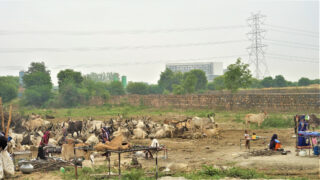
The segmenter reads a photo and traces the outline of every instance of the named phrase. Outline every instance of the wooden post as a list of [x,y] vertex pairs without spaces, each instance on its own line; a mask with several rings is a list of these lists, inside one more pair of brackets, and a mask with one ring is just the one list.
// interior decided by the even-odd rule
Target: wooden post
[[75,172],[75,176],[77,180],[78,178],[77,165],[77,159],[76,152],[76,148],[74,145],[74,162]]
[[119,169],[118,168],[119,176],[119,180],[121,179],[121,154],[122,153],[118,152],[118,162],[119,162],[118,167]]
[[2,127],[2,131],[5,132],[4,118],[3,106],[2,102],[2,98],[0,96],[0,104],[1,108],[0,106],[1,111],[2,125],[1,123]]
[[108,153],[108,164],[109,176],[110,178],[111,173],[110,160],[111,156],[110,158],[111,154],[110,152],[110,156]]
[[156,143],[156,180],[158,179],[158,143]]
[[8,137],[9,130],[11,122],[12,116],[12,105],[10,105],[9,113],[9,117],[7,127],[5,134],[5,137]]

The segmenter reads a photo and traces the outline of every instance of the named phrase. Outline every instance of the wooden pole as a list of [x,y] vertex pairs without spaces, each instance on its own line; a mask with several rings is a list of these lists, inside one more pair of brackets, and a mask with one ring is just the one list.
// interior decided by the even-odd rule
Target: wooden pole
[[3,106],[2,102],[2,98],[0,96],[0,104],[1,108],[0,106],[1,111],[2,125],[1,123],[2,127],[2,131],[5,132],[4,118]]
[[10,105],[9,113],[9,117],[7,127],[5,134],[5,137],[8,137],[9,130],[11,122],[12,116],[12,105]]
[[156,180],[158,179],[158,143],[156,143]]
[[119,171],[118,169],[119,173],[119,180],[121,179],[121,163],[120,165],[121,161],[121,155],[119,151],[118,155],[119,165],[118,164]]

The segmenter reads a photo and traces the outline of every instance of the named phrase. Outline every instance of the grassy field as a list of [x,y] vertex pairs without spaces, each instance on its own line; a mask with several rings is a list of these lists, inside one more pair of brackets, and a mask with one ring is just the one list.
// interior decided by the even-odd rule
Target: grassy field
[[[171,175],[177,177],[184,177],[188,179],[196,180],[201,179],[219,179],[227,177],[235,178],[248,179],[255,179],[259,178],[270,179],[277,179],[284,178],[294,180],[307,180],[308,178],[293,177],[271,176],[265,174],[257,171],[253,169],[246,169],[242,168],[234,167],[224,170],[218,169],[211,166],[203,166],[201,170],[185,173],[182,172]],[[141,169],[133,169],[129,170],[122,171],[122,178],[120,179],[127,180],[151,180],[155,179],[154,169],[150,169],[149,171]],[[93,168],[86,168],[86,167],[78,169],[78,180],[97,179],[92,175],[97,174],[106,174],[108,171],[107,166],[104,165]],[[74,167],[66,167],[64,173],[58,171],[54,174],[61,177],[64,179],[75,179]],[[159,177],[166,175],[160,172]],[[113,169],[112,168],[112,172],[117,173],[117,170]],[[114,179],[118,179],[118,176],[115,176]]]
[[[27,115],[33,113],[39,114],[44,116],[47,115],[52,115],[56,117],[56,119],[65,120],[70,117],[77,120],[81,120],[87,117],[92,117],[99,120],[102,120],[117,116],[119,113],[125,117],[148,116],[156,116],[160,117],[165,116],[187,116],[194,117],[192,116],[206,117],[208,113],[215,112],[216,115],[215,120],[219,123],[238,123],[243,124],[245,114],[250,113],[258,113],[260,112],[244,111],[214,111],[211,109],[189,109],[185,110],[170,108],[153,108],[142,106],[132,106],[130,105],[114,106],[106,104],[102,106],[89,106],[73,108],[46,109],[40,109],[27,107],[21,108],[20,106],[19,112],[23,115]],[[270,112],[265,120],[262,125],[262,128],[287,128],[293,126],[293,117],[295,113],[288,112],[284,113],[277,112],[275,113]],[[255,128],[259,128],[254,124],[250,127]]]

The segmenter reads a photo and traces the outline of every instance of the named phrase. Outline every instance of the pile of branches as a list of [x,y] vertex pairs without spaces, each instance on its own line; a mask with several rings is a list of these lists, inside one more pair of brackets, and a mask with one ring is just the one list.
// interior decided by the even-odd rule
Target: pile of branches
[[53,171],[58,170],[61,168],[59,167],[73,166],[73,164],[69,162],[65,161],[61,159],[57,159],[51,158],[49,160],[49,158],[46,160],[35,160],[30,162],[34,167],[34,172],[45,171]]
[[264,150],[255,150],[250,152],[250,156],[270,156],[276,153],[275,151],[267,149],[262,149]]

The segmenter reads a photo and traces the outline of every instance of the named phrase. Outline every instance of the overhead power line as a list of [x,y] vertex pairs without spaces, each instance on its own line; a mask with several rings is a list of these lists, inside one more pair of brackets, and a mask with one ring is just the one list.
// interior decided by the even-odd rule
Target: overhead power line
[[111,47],[113,46],[105,47],[95,47],[91,48],[89,47],[69,48],[0,48],[0,53],[17,53],[36,52],[59,52],[80,51],[80,52],[87,51],[98,51],[119,50],[130,50],[143,49],[164,48],[177,48],[184,47],[203,46],[220,45],[225,44],[238,43],[247,42],[247,40],[231,40],[229,41],[224,41],[210,42],[190,43],[173,44],[157,45],[151,45],[131,46],[125,46]]
[[307,44],[302,43],[298,42],[287,41],[279,40],[265,39],[268,41],[282,43],[288,44],[299,45],[304,46],[308,46],[316,48],[319,48],[319,45]]
[[298,35],[311,37],[318,38],[319,38],[319,35],[306,34],[298,32],[294,32],[285,30],[281,30],[270,28],[267,29],[269,30],[282,33],[290,33]]
[[36,35],[44,34],[48,34],[69,35],[106,35],[127,34],[140,34],[151,33],[149,34],[158,33],[166,33],[185,32],[206,31],[217,30],[234,29],[243,28],[247,27],[244,25],[231,25],[227,26],[218,26],[198,27],[183,28],[167,29],[158,29],[144,30],[140,29],[136,30],[108,30],[88,31],[62,30],[52,30],[44,31],[46,30],[41,31],[37,30],[33,31],[7,30],[0,30],[0,35],[8,35],[29,34],[38,34]]
[[270,58],[268,59],[274,59],[282,61],[298,62],[309,63],[319,64],[319,61],[304,60],[302,59],[296,59],[289,56],[280,56],[268,55],[266,56]]
[[299,29],[288,27],[275,25],[265,24],[267,26],[280,29],[285,29],[291,31],[295,31],[305,33],[317,35],[319,34],[319,32],[311,31],[300,29]]
[[318,59],[314,58],[307,57],[297,56],[287,55],[274,53],[270,53],[267,55],[271,54],[270,55],[282,57],[294,58],[299,59],[306,59],[310,60],[319,61],[319,57]]
[[[214,56],[195,58],[176,59],[162,60],[152,60],[148,61],[140,62],[136,60],[131,62],[113,63],[90,64],[68,65],[58,65],[50,67],[48,68],[51,69],[55,69],[74,68],[92,68],[110,66],[123,66],[142,65],[148,64],[165,63],[184,62],[193,61],[191,62],[198,61],[208,61],[216,59],[219,59],[219,61],[224,61],[227,59],[232,59],[236,60],[236,58],[247,56],[247,54],[237,54],[239,55],[219,56]],[[1,69],[20,70],[24,68],[23,66],[0,66],[0,70]]]
[[315,48],[303,46],[301,45],[302,46],[298,45],[290,45],[277,42],[271,42],[269,43],[275,45],[280,46],[292,48],[296,48],[305,49],[319,51],[319,48],[316,48],[315,46]]

